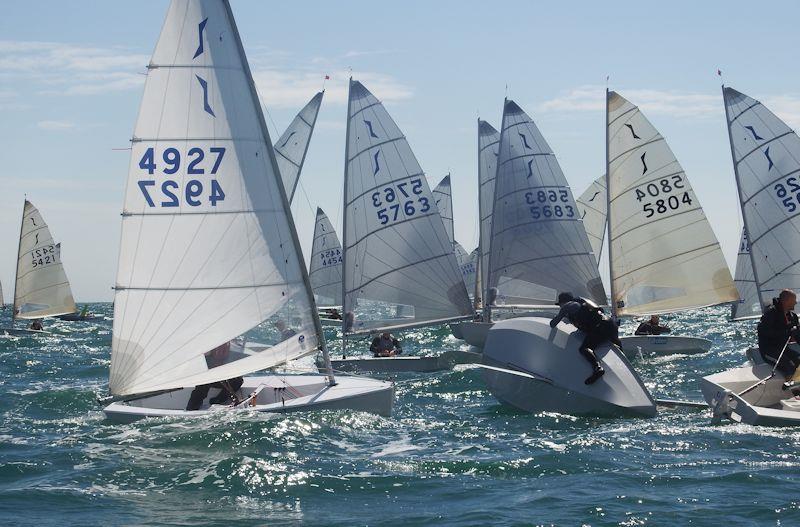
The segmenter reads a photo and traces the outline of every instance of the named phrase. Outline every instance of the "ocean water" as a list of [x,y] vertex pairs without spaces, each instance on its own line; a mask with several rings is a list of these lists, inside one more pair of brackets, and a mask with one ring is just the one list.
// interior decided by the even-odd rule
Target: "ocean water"
[[[152,420],[122,425],[106,422],[96,398],[106,393],[111,337],[111,304],[94,304],[92,309],[106,317],[96,322],[48,322],[55,337],[0,338],[0,524],[7,525],[511,525],[800,525],[798,430],[754,427],[737,424],[712,425],[707,410],[664,410],[654,419],[607,419],[525,414],[499,404],[485,389],[478,369],[462,366],[444,373],[398,377],[395,414],[390,419],[351,411],[267,416],[247,413],[190,420]],[[699,400],[698,377],[744,362],[743,349],[754,340],[755,322],[728,323],[728,308],[717,307],[666,317],[667,323],[684,333],[711,338],[715,345],[709,354],[634,361],[636,367],[655,396]],[[411,352],[453,349],[464,345],[443,328],[406,333],[403,346]],[[10,324],[8,309],[0,314],[0,327]]]

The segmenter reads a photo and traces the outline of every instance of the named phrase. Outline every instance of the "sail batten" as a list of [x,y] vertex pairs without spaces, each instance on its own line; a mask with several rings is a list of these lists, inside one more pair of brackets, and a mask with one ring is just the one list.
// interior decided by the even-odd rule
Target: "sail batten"
[[347,319],[352,319],[353,324],[346,327],[347,332],[407,327],[430,324],[470,314],[471,308],[451,240],[424,174],[406,139],[384,107],[360,82],[351,79],[348,102],[348,115],[345,163],[343,257],[343,304]]
[[716,237],[682,168],[664,139],[637,107],[611,90],[607,95],[607,196],[610,273],[612,285],[612,308],[617,315],[654,314],[719,304],[738,300],[738,294]]

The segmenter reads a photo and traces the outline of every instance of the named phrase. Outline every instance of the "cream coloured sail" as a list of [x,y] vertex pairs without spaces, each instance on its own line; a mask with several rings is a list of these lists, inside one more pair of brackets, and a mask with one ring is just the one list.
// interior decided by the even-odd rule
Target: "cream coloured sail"
[[576,295],[593,299],[601,304],[605,304],[605,295],[594,255],[570,188],[552,151],[533,121],[514,101],[505,100],[503,119],[495,183],[488,288],[497,287],[503,303],[518,305],[552,305],[560,291],[568,291]]
[[290,204],[293,199],[308,149],[324,93],[323,91],[316,94],[297,115],[274,145],[277,163]]
[[612,302],[615,315],[632,315],[660,313],[738,301],[738,294],[716,237],[682,168],[664,139],[638,108],[612,90],[607,95],[607,186],[609,194],[609,250]]
[[430,324],[469,315],[471,307],[451,243],[424,174],[405,137],[378,99],[359,82],[351,79],[349,89],[344,196],[343,271],[345,320],[354,315],[354,322],[348,330],[359,331],[368,329]]
[[607,221],[606,214],[607,206],[606,177],[603,175],[595,180],[577,200],[577,205],[594,254],[599,264],[602,251]]
[[734,166],[744,223],[748,237],[754,276],[762,305],[767,305],[784,288],[800,290],[800,175],[800,140],[794,131],[760,102],[729,87],[724,87],[723,92]]
[[732,302],[732,313],[731,315],[733,320],[742,320],[760,317],[762,313],[761,303],[759,299],[758,290],[753,274],[753,270],[752,261],[750,253],[750,247],[745,229],[743,228],[738,252],[734,280],[740,299],[736,302]]
[[[324,342],[277,163],[229,4],[219,0],[172,0],[150,64],[132,146],[132,154],[123,210],[121,242],[115,295],[110,384],[112,394],[125,395],[210,383],[262,369],[314,352]],[[248,353],[229,355],[222,365],[216,348],[266,321],[259,334],[273,345],[248,349]]]
[[447,174],[439,183],[432,192],[434,200],[437,206],[451,244],[455,244],[454,235],[454,229],[453,208],[451,188],[450,174]]
[[14,319],[33,319],[77,312],[70,286],[60,258],[60,251],[55,243],[48,227],[37,208],[25,199],[20,234],[14,296]]
[[479,187],[479,244],[478,248],[480,253],[478,266],[481,275],[477,282],[480,289],[476,292],[476,297],[484,298],[488,282],[489,259],[491,250],[492,218],[494,202],[494,189],[500,137],[500,133],[486,121],[478,119],[478,165]]
[[318,306],[342,306],[342,248],[337,235],[329,219],[322,209],[318,207],[317,211],[309,274],[310,283]]

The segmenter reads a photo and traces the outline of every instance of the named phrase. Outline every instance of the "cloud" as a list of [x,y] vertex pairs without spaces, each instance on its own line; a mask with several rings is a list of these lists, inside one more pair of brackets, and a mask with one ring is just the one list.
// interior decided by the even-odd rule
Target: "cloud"
[[76,128],[76,124],[72,122],[68,121],[44,120],[46,121],[40,121],[36,123],[37,127],[43,130],[52,131],[56,131],[71,130]]
[[763,100],[763,104],[791,127],[794,129],[800,128],[800,97],[794,95],[786,94],[776,96],[768,97]]

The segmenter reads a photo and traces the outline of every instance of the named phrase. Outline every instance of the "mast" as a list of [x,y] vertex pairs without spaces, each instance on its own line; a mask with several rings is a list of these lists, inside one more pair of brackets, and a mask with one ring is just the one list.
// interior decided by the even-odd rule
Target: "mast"
[[[482,200],[481,163],[480,128],[481,119],[477,118],[477,148],[478,202],[479,207],[478,224],[478,233],[479,237],[478,244],[478,264],[476,267],[476,281],[474,305],[477,308],[479,304],[479,298],[485,299],[486,295],[483,289],[484,284],[481,277],[482,267],[480,264],[484,254],[484,242],[482,232],[483,205]],[[482,301],[483,316],[484,322],[488,322],[486,303]]]
[[[313,293],[311,287],[308,272],[305,266],[301,248],[294,223],[290,221],[290,231],[294,248],[300,262],[300,270],[310,307],[312,317],[325,364],[329,385],[334,386],[336,382],[333,372],[321,323],[319,318]],[[272,144],[261,107],[260,102],[249,65],[246,57],[238,30],[229,2],[225,0],[223,3],[234,34],[235,39],[254,105],[258,109],[257,116],[264,140],[268,147],[272,149]],[[280,181],[278,187],[282,202],[287,215],[291,217],[291,210],[286,190],[282,182],[282,177],[277,165],[276,157],[272,155],[271,160],[273,171]]]
[[347,336],[347,326],[349,315],[347,308],[346,290],[347,256],[347,203],[348,199],[347,192],[348,179],[349,149],[350,119],[352,99],[350,95],[352,88],[352,75],[348,81],[348,100],[346,118],[345,153],[344,160],[344,176],[342,197],[343,201],[342,216],[343,227],[342,228],[342,359],[346,358]]
[[[737,190],[744,227],[745,235],[749,246],[750,242],[750,237],[747,219],[744,208],[744,201],[741,190],[740,177],[738,169],[738,164],[735,157],[731,128],[731,123],[729,111],[725,96],[725,87],[723,83],[721,87],[726,118],[726,126],[728,134],[732,161],[735,177]],[[763,312],[764,301],[761,294],[761,283],[758,277],[753,250],[748,251],[753,271],[753,276],[756,286],[757,296],[759,300],[759,304]]]
[[[498,156],[495,165],[495,170],[494,185],[492,201],[492,232],[494,229],[494,221],[495,207],[498,188],[498,183],[497,176],[500,165],[500,155],[503,145],[503,132],[505,128],[506,116],[506,106],[508,99],[504,96],[503,113],[501,121],[500,134],[500,138],[498,144]],[[492,255],[493,251],[490,250],[489,255],[487,274],[488,283],[484,286],[487,288],[484,300],[484,322],[491,322],[491,304],[496,300],[496,296],[490,300],[489,290],[489,286],[492,282],[491,275],[493,269],[492,262]]]
[[609,91],[606,87],[606,102],[605,129],[606,141],[605,148],[606,168],[605,172],[606,184],[606,202],[607,206],[606,213],[606,231],[608,239],[608,248],[611,306],[612,319],[617,320],[617,307],[615,299],[616,295],[613,271],[613,258],[611,220],[611,202],[609,146],[609,109],[608,105],[609,97]]
[[17,315],[19,311],[17,304],[17,281],[18,279],[17,274],[19,271],[19,262],[21,247],[21,243],[23,228],[25,213],[25,206],[28,202],[25,197],[23,208],[20,225],[20,232],[19,236],[18,241],[17,264],[15,270],[14,295],[13,300],[13,305],[12,320],[16,320],[18,319]]

